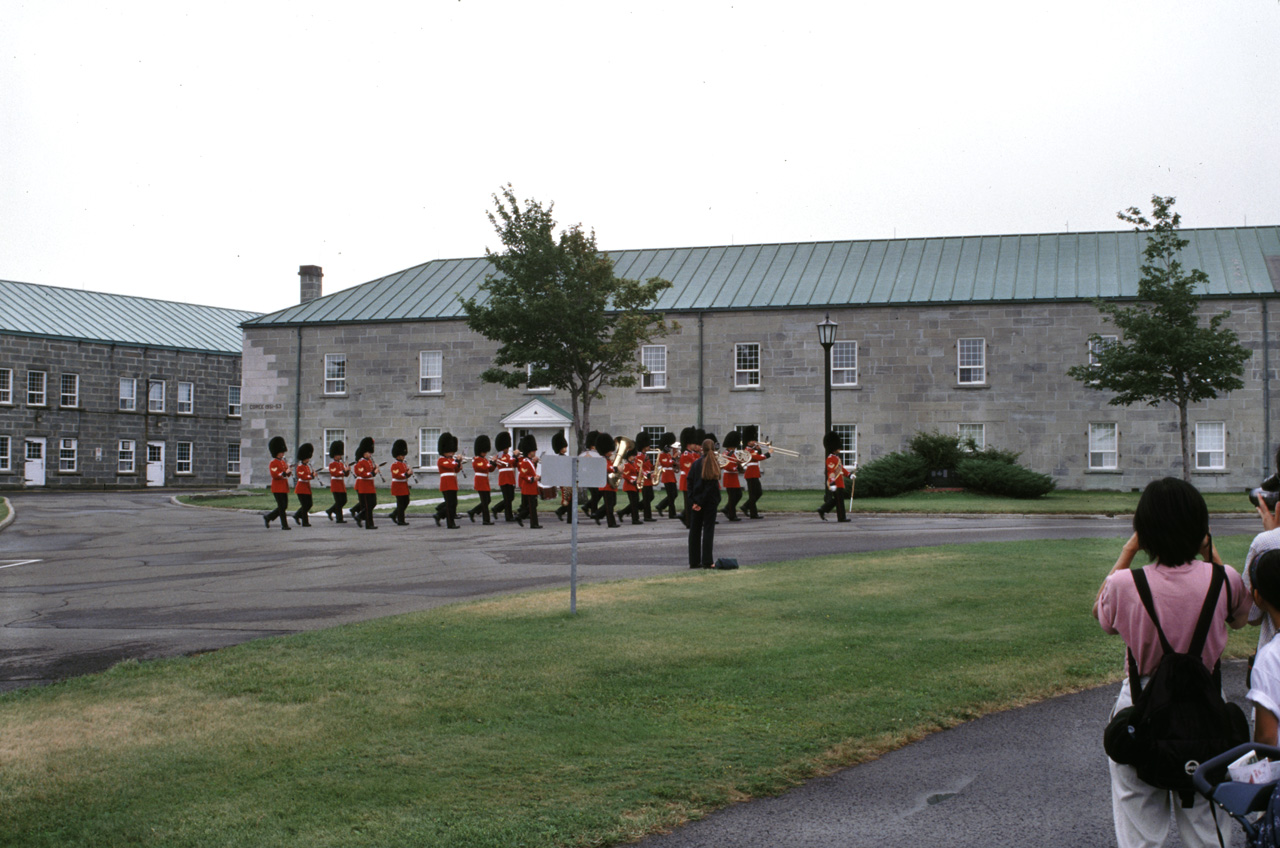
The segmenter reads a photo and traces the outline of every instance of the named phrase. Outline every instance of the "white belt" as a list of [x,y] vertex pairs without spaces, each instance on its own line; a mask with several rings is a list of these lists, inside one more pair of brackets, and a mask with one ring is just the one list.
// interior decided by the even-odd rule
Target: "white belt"
[[488,478],[488,472],[474,472],[474,478],[478,479],[482,477],[486,479]]
[[456,472],[441,472],[438,474],[442,477],[454,477],[458,476]]

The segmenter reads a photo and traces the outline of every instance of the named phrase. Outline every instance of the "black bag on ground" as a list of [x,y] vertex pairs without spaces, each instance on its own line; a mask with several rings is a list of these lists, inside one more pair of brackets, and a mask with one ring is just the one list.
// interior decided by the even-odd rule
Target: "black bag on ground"
[[1248,722],[1239,706],[1223,700],[1219,665],[1210,673],[1200,659],[1226,577],[1222,565],[1214,565],[1210,587],[1187,653],[1174,652],[1159,624],[1147,577],[1140,568],[1133,571],[1134,584],[1162,642],[1163,656],[1144,689],[1141,685],[1136,661],[1131,651],[1127,653],[1133,705],[1114,715],[1104,734],[1104,746],[1109,757],[1117,763],[1135,766],[1140,779],[1155,787],[1179,792],[1184,807],[1190,807],[1196,794],[1191,776],[1200,763],[1249,740]]

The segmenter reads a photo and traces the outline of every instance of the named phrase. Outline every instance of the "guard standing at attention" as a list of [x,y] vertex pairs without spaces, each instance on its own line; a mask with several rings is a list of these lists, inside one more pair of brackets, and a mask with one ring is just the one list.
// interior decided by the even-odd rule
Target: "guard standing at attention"
[[523,525],[522,516],[530,519],[529,529],[541,529],[538,521],[537,506],[540,495],[538,482],[537,459],[537,443],[534,435],[528,434],[521,438],[518,448],[521,455],[518,468],[518,477],[521,494],[521,505],[516,520]]
[[343,440],[336,440],[330,444],[329,453],[330,461],[328,468],[330,479],[329,487],[334,500],[332,506],[326,509],[326,513],[330,520],[339,523],[346,523],[343,514],[343,508],[347,501],[347,495],[345,479],[351,472],[344,460],[345,446]]
[[295,472],[296,483],[295,492],[299,500],[300,507],[294,514],[295,520],[305,527],[310,527],[309,516],[313,502],[311,485],[311,481],[315,478],[315,473],[309,463],[314,453],[314,446],[310,443],[304,443],[298,450]]
[[272,457],[268,470],[271,478],[270,488],[277,505],[275,510],[263,515],[265,527],[269,528],[273,520],[278,517],[284,530],[290,529],[287,522],[288,509],[289,475],[290,469],[285,457],[287,453],[287,446],[283,437],[275,436],[269,442],[269,451]]
[[364,437],[356,450],[357,460],[352,469],[358,501],[359,515],[354,515],[358,526],[368,529],[377,529],[374,520],[374,508],[377,504],[376,487],[373,479],[379,472],[379,467],[373,459],[375,444],[373,437]]
[[391,515],[392,522],[400,526],[407,526],[407,521],[405,515],[410,499],[410,489],[408,480],[412,474],[412,470],[404,460],[407,455],[407,442],[402,439],[398,439],[393,443],[392,454],[394,461],[390,466],[391,482],[391,494],[396,498],[396,506]]
[[438,527],[442,517],[446,519],[448,529],[458,529],[457,518],[457,509],[458,489],[457,476],[462,463],[456,456],[458,445],[457,437],[446,431],[439,437],[437,445],[438,452],[437,469],[439,473],[439,488],[443,499],[433,516]]
[[847,522],[844,503],[846,495],[845,471],[840,452],[842,441],[839,435],[833,431],[824,436],[823,445],[828,454],[824,466],[826,496],[823,505],[818,510],[819,517],[825,521],[827,512],[834,508],[836,512],[838,522]]
[[490,472],[495,468],[494,464],[488,459],[487,455],[491,448],[490,438],[484,433],[476,437],[473,447],[474,456],[472,460],[473,480],[473,488],[478,494],[480,500],[479,504],[467,512],[470,521],[474,523],[476,514],[481,513],[483,517],[483,525],[492,525],[489,506],[491,498]]

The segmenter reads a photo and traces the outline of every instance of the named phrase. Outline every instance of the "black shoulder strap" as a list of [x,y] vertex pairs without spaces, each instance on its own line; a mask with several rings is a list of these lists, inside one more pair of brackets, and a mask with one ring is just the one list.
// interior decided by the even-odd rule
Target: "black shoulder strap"
[[1203,652],[1209,630],[1212,623],[1222,585],[1225,581],[1225,570],[1222,565],[1213,564],[1212,569],[1212,576],[1210,586],[1200,614],[1192,640],[1187,652],[1193,656],[1200,656]]
[[1175,652],[1167,639],[1159,622],[1150,588],[1144,569],[1140,568],[1132,570],[1132,576],[1140,598],[1151,620],[1155,627],[1160,640],[1163,652],[1170,654]]

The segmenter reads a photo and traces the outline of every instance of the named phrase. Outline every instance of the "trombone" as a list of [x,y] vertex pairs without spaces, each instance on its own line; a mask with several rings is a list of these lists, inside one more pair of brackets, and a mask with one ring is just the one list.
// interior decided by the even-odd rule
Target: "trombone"
[[773,446],[771,442],[766,440],[757,441],[757,445],[766,448],[767,451],[777,453],[781,455],[792,457],[799,457],[800,453],[797,451]]

